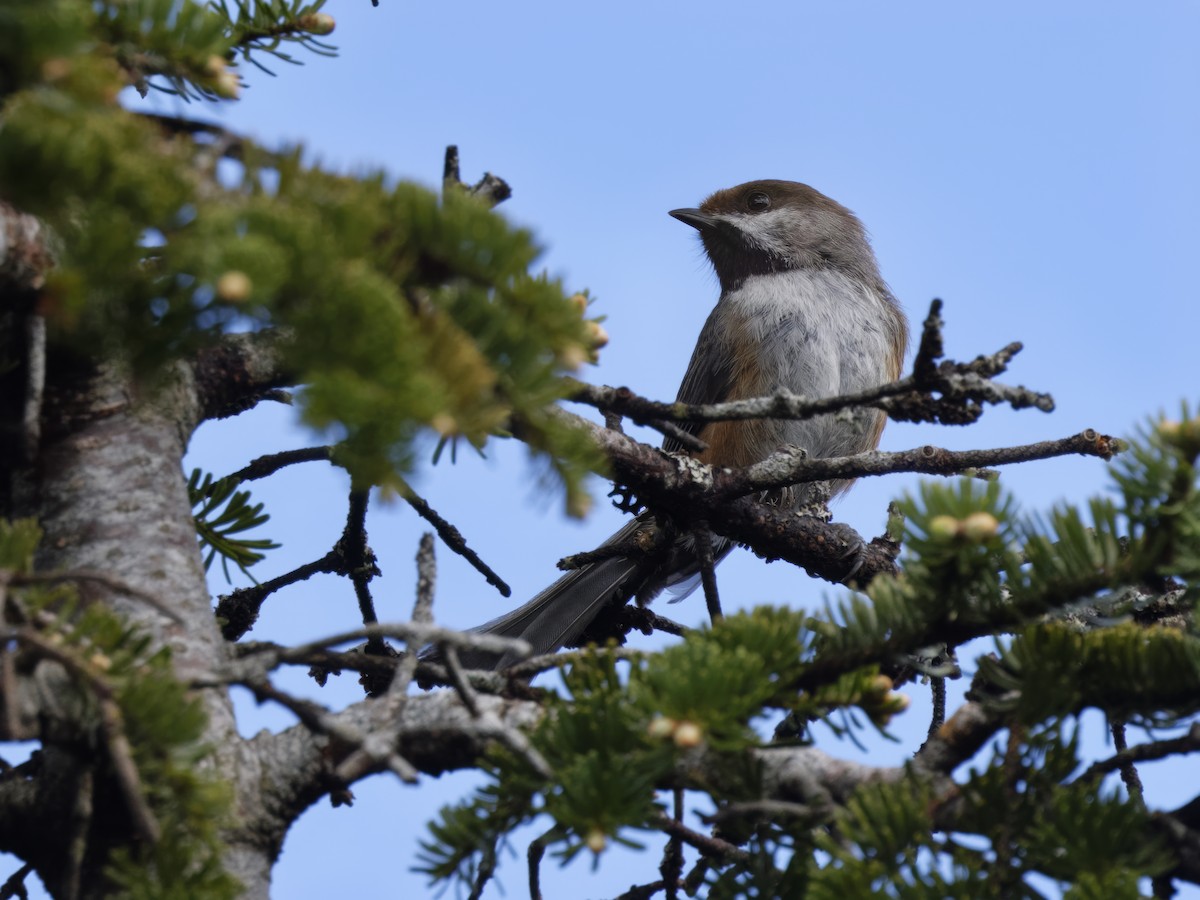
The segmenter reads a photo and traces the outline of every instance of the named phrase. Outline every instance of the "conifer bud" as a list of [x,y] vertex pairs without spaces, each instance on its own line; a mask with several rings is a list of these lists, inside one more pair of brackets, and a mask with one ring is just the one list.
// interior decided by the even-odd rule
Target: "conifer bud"
[[1164,420],[1158,424],[1158,432],[1165,442],[1176,448],[1193,459],[1200,454],[1200,416],[1182,421]]
[[226,99],[237,99],[240,95],[241,85],[237,74],[229,68],[227,61],[222,57],[212,54],[205,63],[205,74],[210,78],[210,87],[217,95]]
[[244,272],[237,270],[229,270],[219,277],[215,286],[215,291],[218,298],[225,302],[237,304],[244,303],[250,296],[252,289],[252,281]]
[[607,847],[607,836],[604,831],[598,828],[592,828],[587,834],[585,838],[585,845],[595,854],[599,854]]
[[949,515],[939,515],[930,520],[928,531],[931,538],[941,542],[948,542],[956,538],[960,532],[961,524],[959,520]]
[[570,371],[577,371],[584,362],[589,361],[591,354],[579,344],[571,344],[559,350],[557,355],[560,363],[564,368]]
[[703,732],[700,726],[693,722],[685,721],[679,723],[674,730],[673,737],[676,746],[686,749],[698,746],[703,740]]
[[663,716],[656,716],[649,724],[647,728],[647,734],[654,739],[664,739],[672,736],[677,727],[677,723],[674,719]]
[[592,496],[583,490],[571,490],[568,495],[567,502],[567,511],[568,515],[574,518],[582,518],[588,514],[593,506]]
[[998,521],[992,514],[982,511],[970,513],[962,523],[962,532],[967,539],[975,543],[982,543],[996,536],[999,525]]
[[568,298],[570,304],[574,305],[581,317],[586,313],[588,305],[588,299],[583,293],[577,293]]
[[458,424],[456,420],[452,415],[443,412],[433,415],[430,420],[430,426],[441,435],[446,436],[451,436],[458,433]]
[[609,337],[605,329],[598,323],[590,320],[587,324],[587,331],[589,340],[594,348],[600,348],[606,346],[609,341]]
[[328,35],[334,31],[336,23],[331,15],[324,13],[311,13],[299,17],[296,21],[296,25],[300,30],[317,35]]

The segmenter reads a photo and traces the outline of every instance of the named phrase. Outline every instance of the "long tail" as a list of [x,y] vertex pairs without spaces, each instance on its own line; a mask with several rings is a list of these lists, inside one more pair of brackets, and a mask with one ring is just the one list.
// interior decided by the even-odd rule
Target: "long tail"
[[[535,655],[549,653],[577,640],[606,604],[618,597],[625,599],[638,591],[650,568],[645,560],[617,556],[567,573],[519,608],[477,627],[473,631],[523,639],[531,645]],[[499,655],[482,651],[460,651],[460,659],[465,667],[499,669],[518,661],[514,654]],[[635,518],[608,539],[602,547],[630,540],[641,523]]]
[[[698,584],[698,564],[689,536],[684,536],[663,554],[653,558],[615,556],[567,573],[519,608],[477,627],[471,631],[522,639],[531,645],[535,655],[549,653],[576,642],[601,611],[611,602],[622,602],[637,594],[647,601],[668,586],[679,600]],[[460,660],[466,668],[501,669],[519,660],[513,653],[501,655],[484,651],[460,651]],[[646,519],[632,519],[601,546],[608,547],[630,541],[638,530],[648,526]],[[733,546],[725,538],[714,541],[714,554],[718,562]],[[437,659],[435,652],[422,653],[424,659]]]

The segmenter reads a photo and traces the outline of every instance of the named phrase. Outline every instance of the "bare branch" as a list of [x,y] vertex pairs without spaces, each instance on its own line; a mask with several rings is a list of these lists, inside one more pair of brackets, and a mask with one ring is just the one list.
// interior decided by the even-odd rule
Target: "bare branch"
[[503,179],[487,171],[476,185],[470,186],[461,181],[459,153],[456,145],[449,145],[446,150],[444,161],[443,188],[443,196],[447,195],[454,191],[464,192],[480,199],[490,206],[495,206],[512,196],[512,189]]
[[296,374],[284,366],[282,350],[286,338],[274,330],[254,333],[225,335],[214,345],[201,349],[191,361],[199,405],[199,421],[229,417],[248,410],[277,389],[296,383]]
[[495,573],[467,544],[465,539],[459,530],[441,516],[421,497],[406,484],[402,496],[416,512],[433,526],[444,543],[453,551],[462,557],[484,576],[487,582],[497,588],[500,594],[505,597],[511,596],[511,587]]
[[304,462],[321,461],[333,462],[335,448],[328,445],[304,448],[264,455],[253,460],[243,468],[225,476],[210,487],[210,494],[217,484],[223,481],[235,481],[239,483],[265,478],[288,466]]
[[974,701],[965,703],[929,737],[914,757],[914,763],[921,769],[947,775],[962,763],[970,759],[1002,726],[1002,718]]
[[1022,345],[1015,342],[988,356],[980,356],[966,364],[948,360],[935,364],[942,351],[940,301],[933,301],[912,375],[878,387],[841,396],[812,400],[785,390],[765,397],[710,404],[661,403],[641,397],[629,389],[578,384],[569,399],[629,417],[640,424],[649,424],[655,420],[699,422],[771,418],[806,419],[855,407],[880,408],[895,420],[963,425],[977,420],[982,413],[982,403],[1011,405],[1014,409],[1033,407],[1049,413],[1055,405],[1049,395],[992,382],[992,377],[1003,372]]
[[681,822],[660,812],[653,820],[654,826],[665,833],[686,843],[710,857],[747,862],[751,860],[751,854],[727,841],[701,834],[687,827]]
[[1114,755],[1092,765],[1075,780],[1085,784],[1097,781],[1109,773],[1134,763],[1158,760],[1172,755],[1192,753],[1200,751],[1200,723],[1193,723],[1187,734],[1177,738],[1151,742],[1121,749]]

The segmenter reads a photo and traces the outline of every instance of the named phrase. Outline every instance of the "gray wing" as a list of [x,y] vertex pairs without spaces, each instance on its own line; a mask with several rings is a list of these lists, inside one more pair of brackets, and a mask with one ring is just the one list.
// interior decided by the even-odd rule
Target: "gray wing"
[[[604,560],[565,575],[521,607],[475,629],[480,632],[522,638],[531,644],[535,654],[547,653],[576,641],[606,604],[639,593],[652,596],[664,588],[689,580],[698,567],[688,541],[682,541],[662,560],[616,557]],[[727,399],[732,381],[732,359],[728,349],[728,338],[715,324],[711,313],[699,338],[676,398],[684,403],[713,403]],[[512,654],[499,655],[476,651],[462,651],[459,658],[468,668],[502,668],[516,661]],[[631,521],[605,542],[605,546],[629,540],[637,529],[648,525],[643,517]],[[721,538],[713,548],[719,560],[733,545]],[[696,435],[706,423],[680,423],[681,428]],[[668,452],[681,449],[677,441],[667,438],[663,446]],[[425,651],[421,658],[437,661],[437,652]]]
[[[692,404],[704,404],[721,402],[728,399],[732,387],[733,363],[728,343],[728,335],[722,334],[716,322],[716,309],[710,314],[701,332],[676,397],[677,402]],[[706,424],[702,422],[679,422],[679,427],[692,434],[698,434]],[[663,443],[663,449],[669,452],[680,451],[682,447],[677,440],[667,437]]]

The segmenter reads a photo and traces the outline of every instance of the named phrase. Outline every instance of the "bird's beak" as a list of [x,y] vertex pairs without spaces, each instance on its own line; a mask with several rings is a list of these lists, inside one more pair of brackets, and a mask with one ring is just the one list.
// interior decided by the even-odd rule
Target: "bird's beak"
[[684,208],[670,211],[669,215],[701,231],[711,230],[719,225],[721,220],[696,208]]

